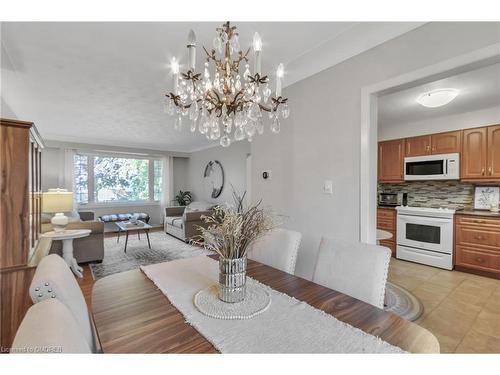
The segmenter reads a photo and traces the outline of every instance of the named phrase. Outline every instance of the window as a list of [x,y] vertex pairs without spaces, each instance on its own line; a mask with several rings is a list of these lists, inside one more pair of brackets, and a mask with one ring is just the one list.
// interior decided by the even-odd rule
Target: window
[[84,204],[89,203],[116,203],[156,201],[161,200],[162,182],[162,162],[156,159],[138,158],[104,155],[76,154],[74,160],[75,195],[78,203]]

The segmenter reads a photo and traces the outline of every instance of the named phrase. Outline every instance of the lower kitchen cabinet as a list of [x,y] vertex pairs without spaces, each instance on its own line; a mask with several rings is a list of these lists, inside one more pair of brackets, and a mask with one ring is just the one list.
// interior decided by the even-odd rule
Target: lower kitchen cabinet
[[455,224],[455,268],[460,271],[467,271],[500,279],[500,217],[496,218],[488,216],[475,216],[463,215],[457,214]]
[[380,245],[387,247],[391,249],[392,255],[394,258],[396,255],[396,210],[392,208],[377,208],[377,229],[385,230],[392,234],[392,239],[380,241]]

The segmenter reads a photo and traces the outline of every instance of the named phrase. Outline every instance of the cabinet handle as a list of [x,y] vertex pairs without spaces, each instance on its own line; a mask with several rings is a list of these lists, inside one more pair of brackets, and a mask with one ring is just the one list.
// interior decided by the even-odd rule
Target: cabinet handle
[[492,169],[491,165],[488,169],[488,173],[491,177],[492,173]]
[[485,238],[481,235],[476,236],[474,238],[478,240],[482,240]]
[[481,224],[485,223],[485,221],[483,220],[474,220],[473,222]]
[[485,168],[482,168],[481,172],[481,176],[482,174],[484,177],[485,173]]
[[482,263],[484,262],[484,259],[480,257],[477,257],[476,260],[477,262]]

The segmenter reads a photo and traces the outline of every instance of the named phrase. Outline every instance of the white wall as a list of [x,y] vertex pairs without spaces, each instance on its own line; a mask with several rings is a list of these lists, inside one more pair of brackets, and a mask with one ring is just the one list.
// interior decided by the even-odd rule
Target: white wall
[[[192,192],[194,200],[199,200],[217,203],[233,203],[231,184],[241,195],[246,189],[246,164],[247,155],[250,154],[250,143],[245,140],[240,142],[233,142],[227,149],[219,146],[192,153],[189,159],[187,169],[187,190]],[[204,189],[203,182],[203,175],[206,164],[211,160],[218,160],[222,165],[225,175],[225,184],[220,197],[216,199],[212,199]]]
[[[272,206],[277,212],[288,216],[285,226],[302,232],[303,238],[297,264],[296,272],[299,276],[311,278],[316,260],[317,250],[321,236],[327,235],[354,240],[359,240],[360,164],[360,100],[361,88],[495,43],[500,43],[500,23],[430,23],[286,88],[283,94],[289,98],[291,109],[291,117],[282,123],[282,132],[278,135],[268,134],[255,138],[251,148],[252,158],[252,194],[254,200],[262,198],[264,203]],[[323,182],[328,179],[333,181],[333,195],[322,194]],[[272,170],[272,180],[263,180],[260,175],[263,170]]]
[[175,197],[180,190],[184,191],[189,190],[188,185],[188,167],[189,159],[182,157],[173,157],[173,177],[174,189],[173,196]]
[[47,147],[43,149],[41,162],[42,172],[42,191],[46,191],[50,188],[55,188],[62,187],[62,175],[60,175],[62,170],[63,157],[60,149],[51,147]]
[[442,132],[464,129],[496,124],[500,124],[500,106],[469,112],[445,116],[438,117],[431,119],[413,122],[392,124],[388,125],[383,123],[378,124],[378,141],[432,134]]
[[1,118],[10,119],[17,119],[17,117],[11,108],[4,99],[3,97],[0,97],[0,116]]

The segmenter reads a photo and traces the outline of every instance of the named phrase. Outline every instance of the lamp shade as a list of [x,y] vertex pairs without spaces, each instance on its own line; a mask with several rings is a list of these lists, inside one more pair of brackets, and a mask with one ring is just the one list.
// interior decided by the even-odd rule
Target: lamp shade
[[45,213],[57,213],[68,212],[73,210],[73,193],[63,189],[49,189],[49,191],[43,193],[43,198],[42,211]]

